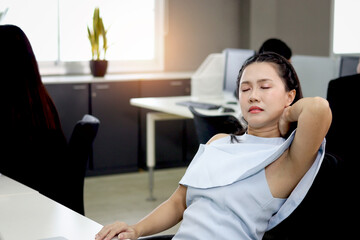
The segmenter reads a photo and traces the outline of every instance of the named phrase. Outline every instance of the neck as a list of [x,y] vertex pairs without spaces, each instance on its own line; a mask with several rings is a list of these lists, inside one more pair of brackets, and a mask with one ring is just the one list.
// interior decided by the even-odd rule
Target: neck
[[281,137],[281,135],[278,126],[263,128],[253,128],[250,126],[248,126],[248,130],[247,133],[251,135],[253,135],[259,137],[271,138],[276,137]]

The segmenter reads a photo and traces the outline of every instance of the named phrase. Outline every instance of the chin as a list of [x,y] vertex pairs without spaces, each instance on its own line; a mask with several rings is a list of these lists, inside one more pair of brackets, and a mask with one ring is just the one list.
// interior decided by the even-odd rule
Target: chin
[[256,128],[262,127],[266,125],[266,121],[264,121],[264,119],[259,116],[253,116],[249,118],[245,118],[246,122],[247,120],[248,126],[250,126]]

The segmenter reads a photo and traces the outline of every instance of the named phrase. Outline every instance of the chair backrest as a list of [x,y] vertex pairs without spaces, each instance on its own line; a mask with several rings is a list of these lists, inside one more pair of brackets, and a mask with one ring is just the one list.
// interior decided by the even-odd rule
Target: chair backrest
[[331,126],[326,137],[327,142],[326,145],[326,150],[341,158],[347,164],[352,164],[351,168],[356,168],[360,166],[359,162],[354,157],[358,155],[357,148],[358,144],[356,140],[352,140],[360,134],[359,128],[354,120],[357,119],[356,114],[357,103],[359,98],[357,89],[360,87],[360,73],[355,75],[347,76],[332,80],[328,83],[327,99],[331,108],[333,117]]
[[[355,233],[352,231],[348,231],[348,229],[355,229],[354,226],[356,222],[349,220],[352,219],[354,208],[352,207],[357,205],[358,199],[357,197],[344,197],[358,188],[359,184],[358,170],[360,166],[358,151],[359,142],[357,139],[360,134],[360,129],[357,125],[357,103],[359,98],[358,94],[358,90],[360,86],[360,74],[355,74],[353,75],[341,77],[330,81],[328,87],[327,97],[332,113],[332,123],[330,128],[326,137],[326,151],[333,154],[341,161],[342,165],[340,173],[341,178],[339,183],[341,187],[339,191],[334,192],[333,196],[339,195],[342,198],[337,201],[338,211],[341,211],[341,216],[333,219],[342,219],[337,221],[342,224],[337,227],[343,233]],[[342,236],[341,239],[346,239],[357,238],[355,237],[348,237]]]
[[88,163],[89,157],[92,161],[92,145],[95,138],[97,134],[100,123],[99,119],[91,115],[86,114],[81,120],[77,122],[74,128],[68,144],[68,155],[70,162],[70,167],[69,175],[65,177],[72,180],[70,188],[68,193],[71,197],[70,199],[71,201],[67,206],[77,212],[84,215],[84,205],[83,196],[84,180]]
[[191,106],[189,106],[189,109],[192,113],[194,117],[194,123],[199,142],[204,144],[212,137],[216,134],[221,133],[228,133],[228,134],[237,132],[239,129],[243,129],[238,119],[231,115],[226,115],[214,116],[204,115],[198,112]]
[[[346,229],[342,229],[339,222],[349,222],[347,218],[343,218],[344,214],[340,211],[344,210],[344,205],[340,203],[341,199],[346,199],[339,191],[342,187],[341,176],[340,171],[341,167],[341,163],[336,157],[326,152],[323,161],[323,162],[315,179],[307,194],[303,200],[290,216],[274,228],[264,234],[263,240],[275,240],[320,239],[349,239],[347,238],[343,238],[345,232],[351,232]],[[340,233],[342,236],[338,237]]]

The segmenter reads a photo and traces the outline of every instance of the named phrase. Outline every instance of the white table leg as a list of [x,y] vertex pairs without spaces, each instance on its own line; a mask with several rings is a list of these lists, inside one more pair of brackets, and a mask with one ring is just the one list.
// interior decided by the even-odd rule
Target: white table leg
[[146,199],[149,201],[154,201],[157,199],[153,196],[154,180],[154,168],[156,163],[155,158],[155,122],[161,120],[175,120],[184,119],[185,117],[180,116],[166,113],[156,112],[148,112],[147,115],[146,121],[147,131],[146,129],[147,143],[146,147],[147,149],[147,164],[149,176],[149,197]]

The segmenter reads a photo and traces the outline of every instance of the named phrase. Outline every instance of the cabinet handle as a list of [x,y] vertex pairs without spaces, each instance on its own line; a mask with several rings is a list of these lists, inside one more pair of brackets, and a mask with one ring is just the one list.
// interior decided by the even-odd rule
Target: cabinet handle
[[87,89],[87,85],[85,84],[81,84],[83,85],[75,85],[73,86],[73,90],[86,90]]
[[182,86],[182,82],[180,81],[171,81],[170,84],[170,86],[176,87],[177,86]]
[[96,89],[100,90],[109,89],[109,84],[98,84],[97,86],[96,84]]

